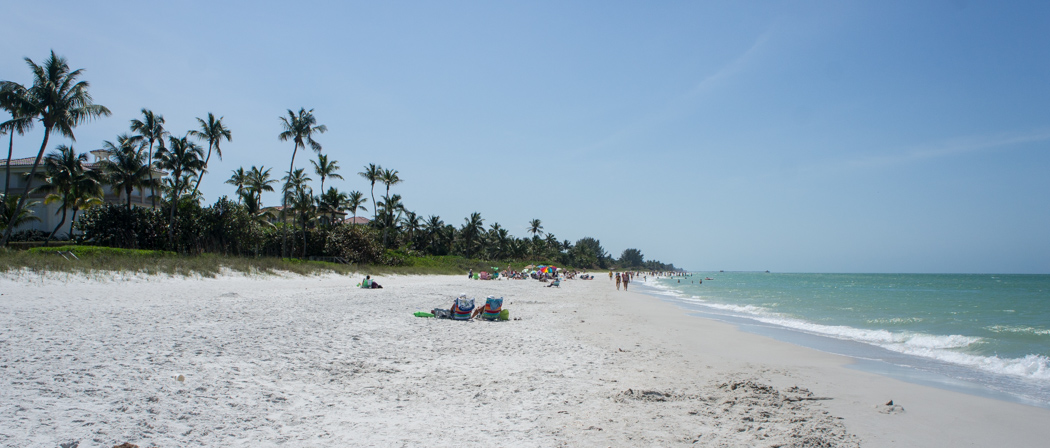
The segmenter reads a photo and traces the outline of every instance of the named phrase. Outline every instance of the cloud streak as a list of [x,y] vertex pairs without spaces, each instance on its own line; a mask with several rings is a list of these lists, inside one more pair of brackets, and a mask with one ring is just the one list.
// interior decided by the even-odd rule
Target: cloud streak
[[951,139],[936,143],[911,147],[905,151],[900,153],[871,156],[849,160],[827,168],[877,169],[920,162],[935,159],[959,156],[966,154],[990,151],[1004,151],[1018,145],[1046,141],[1050,140],[1050,129],[1042,129],[1033,131],[983,136],[968,136]]
[[705,77],[683,94],[668,101],[663,108],[642,117],[619,129],[593,144],[577,150],[577,154],[591,152],[612,145],[629,137],[645,132],[682,114],[688,109],[696,97],[703,95],[749,67],[765,45],[773,31],[768,30],[756,38],[755,42],[746,50],[711,74]]

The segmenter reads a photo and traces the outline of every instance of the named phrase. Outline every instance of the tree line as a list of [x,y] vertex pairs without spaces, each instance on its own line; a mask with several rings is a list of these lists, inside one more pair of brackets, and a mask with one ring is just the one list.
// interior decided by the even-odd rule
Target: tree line
[[[410,210],[392,188],[403,182],[398,171],[369,163],[357,174],[370,184],[367,198],[362,191],[343,192],[325,181],[344,180],[338,160],[330,159],[316,138],[328,130],[309,109],[289,110],[282,117],[278,140],[293,143],[289,166],[281,179],[273,178],[272,167],[256,166],[236,168],[225,182],[235,187],[236,201],[223,197],[211,205],[204,206],[199,188],[213,154],[221,160],[223,142],[231,142],[234,134],[214,112],[197,119],[197,128],[176,135],[166,129],[164,116],[143,107],[140,117],[130,120],[128,131],[101,143],[103,159],[91,166],[85,153],[77,153],[71,145],[60,145],[44,156],[51,134],[57,133],[75,142],[74,129],[79,125],[111,114],[110,110],[93,102],[80,70],[70,70],[67,61],[54,53],[40,66],[25,57],[34,79],[29,87],[10,81],[0,81],[0,107],[12,116],[0,126],[0,133],[9,135],[7,183],[0,199],[1,246],[8,244],[14,229],[37,218],[31,213],[30,182],[18,193],[10,190],[10,168],[15,134],[23,135],[40,123],[44,128],[44,138],[27,178],[41,180],[37,191],[46,193],[45,203],[59,203],[60,222],[44,239],[49,243],[68,219],[73,223],[67,238],[116,247],[168,250],[191,254],[209,252],[243,256],[329,257],[348,262],[398,264],[413,256],[455,256],[502,261],[531,260],[588,268],[628,267],[667,270],[675,267],[645,258],[638,249],[625,249],[618,259],[607,253],[598,240],[587,236],[572,243],[544,230],[541,219],[531,220],[525,230],[529,237],[517,238],[498,222],[488,225],[477,211],[455,226],[435,214],[425,217]],[[317,157],[310,160],[312,170],[296,167],[296,155],[308,147]],[[280,183],[280,206],[264,207],[262,193],[273,192]],[[132,192],[148,195],[149,207],[132,207]],[[107,203],[102,199],[106,185],[124,204]],[[372,212],[367,224],[357,225],[358,212]],[[313,191],[311,174],[318,176],[319,188]],[[375,195],[377,183],[383,187],[378,201]]]

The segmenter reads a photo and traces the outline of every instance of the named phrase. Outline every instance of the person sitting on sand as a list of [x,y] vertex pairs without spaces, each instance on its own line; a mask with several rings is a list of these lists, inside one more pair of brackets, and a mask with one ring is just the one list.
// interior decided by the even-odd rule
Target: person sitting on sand
[[382,286],[370,278],[370,275],[366,275],[366,278],[361,282],[360,287],[364,289],[382,289]]
[[457,320],[468,320],[473,317],[472,313],[475,308],[474,298],[467,298],[466,294],[461,294],[454,302],[450,310],[451,318]]
[[502,309],[503,299],[502,297],[498,299],[491,295],[486,298],[486,302],[484,306],[476,309],[471,317],[474,318],[479,317],[486,320],[497,320]]

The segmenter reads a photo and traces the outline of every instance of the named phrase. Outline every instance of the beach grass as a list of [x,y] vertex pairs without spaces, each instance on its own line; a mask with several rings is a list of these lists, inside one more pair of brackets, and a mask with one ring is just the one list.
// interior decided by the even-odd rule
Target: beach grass
[[[400,266],[361,264],[348,264],[287,258],[226,256],[214,254],[183,255],[167,251],[139,250],[92,246],[69,245],[52,247],[39,247],[23,251],[0,248],[0,272],[16,271],[85,273],[106,272],[134,273],[213,277],[229,271],[251,274],[265,274],[292,273],[302,275],[338,274],[343,275],[463,275],[469,270],[476,272],[491,271],[494,266],[504,270],[509,265],[518,271],[526,264],[521,262],[491,261],[465,258],[460,256],[440,256],[404,257]],[[547,264],[542,262],[529,264]]]

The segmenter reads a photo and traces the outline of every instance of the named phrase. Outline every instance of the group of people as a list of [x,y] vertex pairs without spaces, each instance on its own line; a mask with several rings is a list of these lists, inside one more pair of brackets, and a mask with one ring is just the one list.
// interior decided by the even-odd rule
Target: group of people
[[634,272],[613,273],[611,270],[609,274],[611,279],[615,277],[616,286],[617,290],[620,290],[620,286],[623,285],[623,290],[627,292],[629,283],[633,280]]

